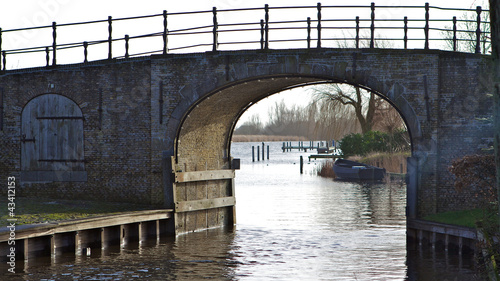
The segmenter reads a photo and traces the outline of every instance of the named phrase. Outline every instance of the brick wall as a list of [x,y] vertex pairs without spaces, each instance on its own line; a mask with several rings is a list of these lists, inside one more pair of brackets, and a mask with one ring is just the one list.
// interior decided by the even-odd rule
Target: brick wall
[[[0,77],[0,86],[4,92],[4,129],[0,133],[0,177],[19,176],[20,162],[20,118],[23,107],[33,97],[47,93],[56,93],[74,100],[81,108],[85,119],[84,126],[86,170],[88,174],[88,182],[21,183],[18,191],[20,196],[31,196],[61,198],[80,198],[156,204],[162,204],[169,188],[163,189],[163,182],[170,182],[162,173],[162,154],[175,157],[176,169],[187,171],[230,168],[230,136],[238,118],[249,104],[292,86],[321,81],[334,81],[361,85],[386,97],[399,109],[411,132],[413,156],[418,158],[420,176],[419,195],[419,213],[424,214],[467,207],[474,204],[473,193],[456,193],[447,167],[454,158],[481,151],[492,139],[491,125],[480,121],[490,111],[488,59],[480,55],[418,50],[350,50],[320,49],[316,50],[286,50],[215,52],[158,56],[111,62],[104,62],[44,69],[8,72]],[[225,183],[211,188],[211,193],[228,194],[230,186]],[[198,185],[189,185],[192,193],[197,194]],[[424,86],[424,76],[427,81],[427,92]]]

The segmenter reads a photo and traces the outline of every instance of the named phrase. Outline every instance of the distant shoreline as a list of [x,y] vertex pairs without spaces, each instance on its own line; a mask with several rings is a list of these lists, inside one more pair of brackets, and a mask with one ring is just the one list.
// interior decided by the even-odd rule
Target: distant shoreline
[[267,135],[233,135],[232,140],[234,142],[256,142],[283,141],[307,141],[309,140],[305,137],[297,136],[287,136]]

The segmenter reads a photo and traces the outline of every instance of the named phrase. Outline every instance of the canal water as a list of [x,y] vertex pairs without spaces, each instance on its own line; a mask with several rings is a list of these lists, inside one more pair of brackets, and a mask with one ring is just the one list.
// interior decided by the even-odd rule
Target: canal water
[[[311,152],[282,152],[280,142],[270,142],[270,160],[252,162],[251,147],[262,143],[232,143],[231,156],[241,159],[241,169],[236,174],[237,225],[233,228],[208,230],[166,239],[149,241],[140,245],[129,245],[123,249],[116,247],[106,251],[93,251],[91,256],[62,256],[53,261],[49,258],[31,262],[25,269],[18,268],[16,274],[6,273],[6,267],[1,267],[0,280],[228,280],[451,280],[481,280],[476,273],[473,257],[445,254],[419,248],[407,250],[405,228],[406,186],[401,182],[368,184],[341,182],[319,177],[315,174],[322,160],[308,162],[307,157]],[[299,158],[302,154],[304,158],[304,173],[300,175]]]

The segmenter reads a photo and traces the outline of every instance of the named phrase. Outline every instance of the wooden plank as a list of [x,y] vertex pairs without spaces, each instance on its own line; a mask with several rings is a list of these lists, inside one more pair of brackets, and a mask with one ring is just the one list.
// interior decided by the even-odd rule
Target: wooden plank
[[[154,220],[171,218],[172,214],[172,209],[166,209],[164,210],[151,210],[132,212],[121,214],[98,217],[48,224],[42,224],[38,226],[23,228],[16,227],[16,239],[23,239],[51,235],[58,233],[62,233],[83,230],[134,223]],[[0,242],[4,242],[8,240],[10,233],[10,231],[3,230],[0,234]]]
[[204,210],[223,207],[234,206],[235,204],[235,197],[223,197],[221,198],[217,198],[197,200],[178,202],[175,203],[175,212],[186,212],[193,211]]
[[231,170],[213,170],[205,171],[185,172],[181,172],[175,173],[175,181],[179,183],[182,182],[190,182],[197,181],[214,180],[227,179],[231,179],[235,177],[235,170]]

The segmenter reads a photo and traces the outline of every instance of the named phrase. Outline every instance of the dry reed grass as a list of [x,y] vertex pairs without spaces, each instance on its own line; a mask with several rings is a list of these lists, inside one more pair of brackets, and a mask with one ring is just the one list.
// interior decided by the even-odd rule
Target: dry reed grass
[[308,141],[308,139],[304,137],[296,136],[286,136],[266,135],[233,135],[232,140],[234,142],[262,142],[283,141]]
[[376,152],[378,153],[373,153],[363,157],[361,156],[353,156],[348,159],[359,162],[378,167],[385,168],[387,172],[392,173],[406,173],[407,165],[407,157],[411,156],[411,152],[391,153],[384,153]]
[[[374,153],[369,155],[365,157],[359,156],[355,156],[349,157],[349,160],[355,161],[378,167],[385,168],[387,172],[392,173],[406,173],[407,162],[406,158],[410,156],[410,152],[405,152],[401,153]],[[333,170],[334,161],[325,161],[318,167],[317,174],[322,177],[335,178],[335,174]],[[386,180],[392,181],[390,177],[386,177]]]

